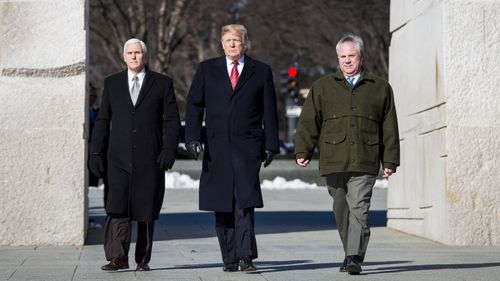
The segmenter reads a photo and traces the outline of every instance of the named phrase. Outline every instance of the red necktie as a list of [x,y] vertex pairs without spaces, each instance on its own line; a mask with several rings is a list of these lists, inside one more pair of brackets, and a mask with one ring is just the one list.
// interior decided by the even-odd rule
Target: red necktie
[[232,61],[233,67],[231,71],[230,78],[231,83],[233,90],[234,90],[238,81],[239,77],[238,68],[237,70],[238,61],[236,60]]

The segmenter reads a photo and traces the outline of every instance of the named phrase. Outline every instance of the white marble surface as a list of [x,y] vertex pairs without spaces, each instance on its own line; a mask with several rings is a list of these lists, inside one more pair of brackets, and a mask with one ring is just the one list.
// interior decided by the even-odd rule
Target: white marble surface
[[0,1],[0,42],[3,42],[0,54],[0,149],[1,156],[0,165],[0,245],[83,245],[86,225],[84,174],[85,141],[82,137],[85,117],[85,75],[84,71],[85,51],[84,0],[49,0],[43,1]]
[[500,202],[500,168],[497,164],[500,160],[500,81],[499,77],[500,51],[500,2],[496,1],[391,1],[391,25],[392,38],[390,52],[390,80],[395,92],[402,143],[402,165],[392,180],[388,195],[388,226],[451,245],[500,245],[500,212],[497,207]]

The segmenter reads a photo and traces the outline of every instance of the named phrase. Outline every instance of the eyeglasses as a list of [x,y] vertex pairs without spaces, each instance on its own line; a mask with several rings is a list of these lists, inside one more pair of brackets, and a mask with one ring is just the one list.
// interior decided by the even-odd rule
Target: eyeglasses
[[224,44],[229,45],[232,43],[234,43],[236,45],[241,45],[243,43],[242,40],[238,39],[226,39],[222,41]]

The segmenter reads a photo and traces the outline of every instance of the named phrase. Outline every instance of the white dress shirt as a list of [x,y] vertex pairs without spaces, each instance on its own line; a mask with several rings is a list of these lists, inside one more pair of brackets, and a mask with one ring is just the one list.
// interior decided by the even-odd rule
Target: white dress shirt
[[146,72],[144,67],[137,75],[135,75],[129,70],[128,71],[128,79],[129,93],[131,93],[133,85],[133,77],[136,76],[138,77],[138,80],[139,88],[141,88],[145,77]]
[[[238,63],[237,67],[239,75],[241,76],[242,71],[244,66],[244,55],[242,55],[239,60],[238,58]],[[231,77],[231,73],[233,66],[233,60],[229,59],[226,55],[226,63],[228,72],[228,76]]]

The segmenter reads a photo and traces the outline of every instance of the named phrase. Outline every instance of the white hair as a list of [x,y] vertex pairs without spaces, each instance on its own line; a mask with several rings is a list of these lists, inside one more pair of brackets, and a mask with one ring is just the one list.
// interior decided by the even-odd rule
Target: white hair
[[355,44],[360,54],[363,56],[364,50],[364,45],[363,41],[361,37],[353,34],[346,34],[346,35],[342,37],[339,41],[336,46],[336,51],[338,55],[338,53],[340,46],[341,45],[345,43],[351,43]]
[[123,55],[125,55],[126,49],[126,47],[130,44],[139,43],[141,46],[142,50],[145,56],[147,53],[147,47],[145,43],[141,40],[136,38],[132,38],[128,40],[127,40],[124,45],[123,50]]

